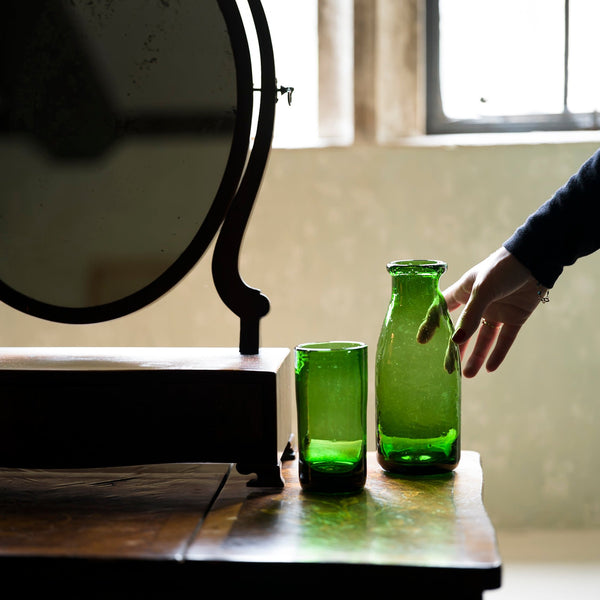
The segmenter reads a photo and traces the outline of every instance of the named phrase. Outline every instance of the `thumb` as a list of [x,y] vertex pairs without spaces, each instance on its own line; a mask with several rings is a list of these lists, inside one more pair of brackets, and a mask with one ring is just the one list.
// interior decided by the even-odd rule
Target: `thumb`
[[464,289],[465,285],[463,282],[463,278],[462,278],[444,290],[442,294],[444,297],[448,310],[451,312],[455,310],[464,303],[463,297],[468,296],[468,292],[465,293]]

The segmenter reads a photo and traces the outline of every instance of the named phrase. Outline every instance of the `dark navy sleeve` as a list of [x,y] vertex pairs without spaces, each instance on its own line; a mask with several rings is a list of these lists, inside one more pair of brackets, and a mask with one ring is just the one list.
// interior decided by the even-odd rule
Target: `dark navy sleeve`
[[549,288],[553,286],[565,267],[572,264],[579,258],[592,253],[600,248],[600,149],[589,160],[585,162],[576,174],[533,214],[529,216],[525,223],[504,243],[504,247],[529,269],[538,282]]

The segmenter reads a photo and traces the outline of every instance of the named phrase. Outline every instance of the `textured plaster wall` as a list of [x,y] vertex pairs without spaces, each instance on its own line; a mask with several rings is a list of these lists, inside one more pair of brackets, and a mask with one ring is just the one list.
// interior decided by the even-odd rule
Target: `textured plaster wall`
[[[493,250],[597,148],[593,143],[471,147],[357,147],[341,149],[274,150],[243,247],[241,271],[248,283],[265,291],[272,303],[272,310],[262,323],[262,345],[290,347],[302,341],[346,338],[366,341],[370,348],[371,378],[378,333],[389,298],[390,282],[384,264],[398,258],[434,258],[446,260],[450,267],[442,279],[443,287]],[[600,324],[596,306],[600,291],[600,254],[584,259],[566,271],[552,291],[550,302],[535,312],[500,371],[463,382],[463,447],[481,452],[485,473],[485,501],[497,527],[600,527],[600,484],[595,469],[600,448],[600,401]],[[5,305],[0,306],[1,345],[237,346],[238,322],[222,304],[213,288],[208,256],[167,296],[140,312],[109,323],[81,326],[48,323],[20,314]],[[371,389],[370,442],[373,446],[373,393]]]

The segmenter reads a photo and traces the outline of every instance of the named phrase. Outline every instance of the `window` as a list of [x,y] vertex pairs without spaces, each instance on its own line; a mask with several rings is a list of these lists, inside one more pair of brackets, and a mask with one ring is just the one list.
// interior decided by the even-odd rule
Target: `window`
[[[392,143],[403,137],[422,134],[425,128],[420,39],[424,2],[419,0],[262,0],[273,43],[278,85],[294,87],[292,106],[281,100],[276,107],[273,147],[309,147],[358,143]],[[243,18],[248,19],[246,1],[238,0]]]
[[587,129],[599,129],[598,110],[600,106],[600,78],[597,74],[597,59],[600,49],[597,27],[600,17],[600,3],[595,0],[427,0],[426,25],[427,49],[427,133]]

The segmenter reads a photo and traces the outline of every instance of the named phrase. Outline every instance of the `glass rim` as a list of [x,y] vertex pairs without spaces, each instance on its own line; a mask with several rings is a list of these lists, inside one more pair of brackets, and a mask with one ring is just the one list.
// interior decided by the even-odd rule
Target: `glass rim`
[[363,342],[339,340],[331,340],[333,341],[315,342],[308,342],[296,345],[295,350],[298,351],[321,352],[345,352],[353,350],[357,350],[367,348],[367,344]]
[[387,266],[415,266],[419,267],[423,266],[428,267],[432,267],[447,266],[447,263],[445,261],[434,259],[400,259],[398,260],[390,261]]
[[386,267],[389,273],[397,270],[401,271],[405,269],[409,271],[419,270],[422,269],[434,271],[442,273],[449,267],[445,261],[434,259],[402,259],[400,260],[395,260],[387,263]]

